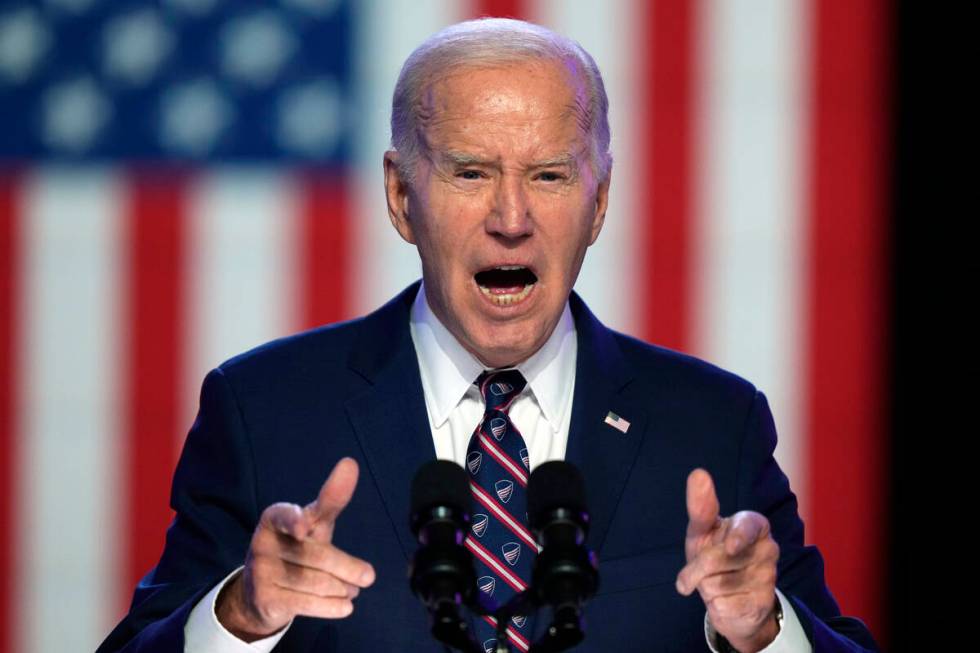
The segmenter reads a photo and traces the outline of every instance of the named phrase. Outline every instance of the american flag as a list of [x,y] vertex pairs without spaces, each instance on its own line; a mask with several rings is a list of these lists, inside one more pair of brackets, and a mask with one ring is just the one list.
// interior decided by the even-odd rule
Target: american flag
[[536,21],[577,39],[598,60],[610,95],[614,158],[612,197],[604,231],[586,259],[577,289],[601,319],[614,328],[703,357],[752,380],[769,395],[781,437],[778,457],[800,498],[808,535],[826,553],[830,584],[847,612],[858,614],[880,633],[883,601],[884,474],[882,361],[888,337],[884,285],[890,19],[884,0],[516,0],[512,2],[435,0],[11,0],[0,5],[0,384],[0,652],[93,650],[125,610],[134,584],[158,558],[169,518],[169,480],[206,371],[231,355],[282,334],[367,312],[420,275],[416,253],[389,227],[380,178],[391,92],[401,62],[422,39],[449,23],[481,15],[507,15]]
[[630,422],[610,411],[605,418],[604,423],[609,425],[623,433],[627,433],[630,426]]

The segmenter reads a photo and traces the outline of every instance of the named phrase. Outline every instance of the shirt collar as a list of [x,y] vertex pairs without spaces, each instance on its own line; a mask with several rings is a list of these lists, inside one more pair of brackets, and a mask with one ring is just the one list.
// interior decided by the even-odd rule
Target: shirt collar
[[[461,345],[431,310],[426,299],[424,283],[422,284],[412,306],[410,318],[410,330],[419,363],[426,404],[434,427],[441,426],[464,397],[476,378],[487,368]],[[552,430],[556,432],[560,429],[565,411],[571,403],[567,400],[574,388],[574,374],[577,349],[574,322],[567,301],[558,323],[552,333],[541,348],[516,368],[522,373]]]

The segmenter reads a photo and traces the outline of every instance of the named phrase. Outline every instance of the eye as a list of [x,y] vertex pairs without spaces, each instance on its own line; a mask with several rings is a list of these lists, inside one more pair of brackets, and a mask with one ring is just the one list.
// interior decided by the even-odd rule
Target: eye
[[546,171],[540,173],[537,178],[542,181],[547,182],[552,182],[559,181],[565,178],[563,174],[557,172],[551,171]]
[[468,170],[462,170],[456,173],[456,177],[466,180],[477,180],[481,178],[483,174],[479,171],[470,169]]

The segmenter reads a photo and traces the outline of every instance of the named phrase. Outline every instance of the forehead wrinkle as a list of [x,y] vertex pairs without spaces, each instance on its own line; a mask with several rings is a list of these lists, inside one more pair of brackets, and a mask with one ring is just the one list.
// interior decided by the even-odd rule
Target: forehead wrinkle
[[456,79],[463,77],[472,72],[493,71],[500,69],[497,65],[484,67],[470,65],[451,70],[439,78],[428,82],[418,99],[417,113],[420,125],[426,127],[447,122],[470,119],[475,115],[483,115],[482,119],[506,124],[513,123],[532,123],[565,118],[572,116],[579,122],[588,114],[586,91],[582,82],[576,74],[561,75],[560,83],[571,97],[570,102],[548,114],[542,114],[542,108],[536,100],[529,103],[525,97],[508,92],[501,92],[493,87],[481,89],[474,95],[456,97],[446,91]]
[[[456,164],[500,164],[499,157],[495,160],[457,151],[450,157],[445,157],[439,152],[447,143],[440,145],[440,133],[447,127],[454,133],[453,122],[465,125],[475,119],[480,112],[460,112],[460,107],[454,106],[458,98],[446,94],[445,90],[451,79],[459,77],[473,68],[464,67],[450,72],[439,79],[429,81],[419,95],[417,103],[417,142],[420,146],[421,154],[434,163],[436,159]],[[591,126],[584,82],[575,67],[567,62],[563,62],[562,81],[568,95],[564,105],[557,107],[554,113],[543,115],[533,110],[507,110],[501,105],[503,98],[491,98],[497,106],[490,116],[483,115],[484,127],[495,123],[503,125],[523,123],[529,129],[540,123],[555,120],[562,122],[569,121],[576,126],[580,134],[589,137]],[[572,164],[574,168],[579,162],[578,152],[565,153],[529,164],[527,168]],[[584,151],[590,149],[586,143],[580,149]],[[470,130],[464,127],[464,133]]]
[[587,134],[591,134],[591,110],[588,99],[589,93],[585,77],[578,61],[570,58],[563,62],[567,75],[566,82],[572,91],[573,103],[566,108],[571,111],[583,132]]
[[438,91],[436,82],[430,82],[424,86],[423,90],[419,95],[416,110],[416,120],[415,124],[417,139],[422,155],[431,160],[434,152],[430,135],[434,127],[451,120],[447,113],[446,99],[441,97]]
[[573,103],[565,106],[565,110],[562,115],[563,118],[572,118],[575,122],[582,133],[586,135],[590,134],[591,126],[591,121],[589,115],[589,111],[585,101],[580,94],[576,93]]

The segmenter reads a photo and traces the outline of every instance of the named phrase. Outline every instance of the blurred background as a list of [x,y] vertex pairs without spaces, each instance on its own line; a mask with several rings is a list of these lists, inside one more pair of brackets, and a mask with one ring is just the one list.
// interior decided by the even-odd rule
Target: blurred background
[[278,336],[367,313],[420,275],[417,255],[391,228],[384,209],[381,158],[387,144],[390,97],[401,62],[422,39],[451,22],[489,14],[537,21],[579,41],[597,59],[610,97],[614,163],[611,201],[603,234],[588,256],[576,289],[609,326],[708,359],[749,379],[769,396],[779,431],[778,458],[799,498],[809,541],[825,553],[828,580],[844,612],[864,618],[883,645],[899,651],[904,638],[897,538],[899,461],[896,359],[897,166],[902,140],[896,63],[900,58],[900,11],[883,0],[33,0],[0,2],[0,563],[0,652],[93,650],[126,610],[133,586],[158,558],[169,519],[169,481],[206,371],[234,354]]

